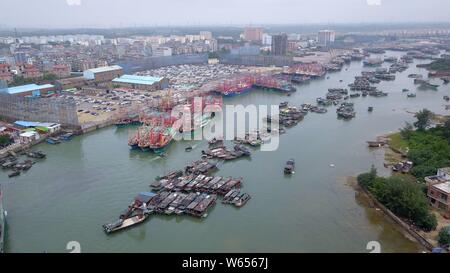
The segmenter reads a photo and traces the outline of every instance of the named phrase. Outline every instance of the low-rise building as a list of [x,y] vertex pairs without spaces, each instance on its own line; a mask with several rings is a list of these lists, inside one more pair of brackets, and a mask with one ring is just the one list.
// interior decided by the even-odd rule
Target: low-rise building
[[113,83],[123,87],[134,89],[146,90],[151,91],[163,89],[168,88],[169,83],[167,78],[157,77],[146,76],[130,75],[123,75],[123,76],[116,78],[112,81]]
[[117,65],[102,67],[101,67],[85,70],[83,73],[84,78],[88,80],[93,80],[96,82],[105,82],[113,80],[115,78],[119,77],[123,75],[123,68]]
[[43,77],[43,73],[37,68],[34,66],[30,64],[23,64],[18,66],[20,74],[26,79],[36,79],[41,78]]
[[427,194],[429,201],[432,206],[441,210],[450,215],[450,167],[446,167],[448,168],[443,168],[438,170],[436,176],[431,176],[425,177],[425,182],[426,180],[428,190]]
[[9,64],[0,64],[0,80],[2,80],[8,83],[12,82],[13,80],[13,73],[11,72],[11,68]]
[[38,122],[26,121],[17,121],[13,124],[22,128],[32,128],[40,131],[45,133],[52,134],[59,132],[61,129],[61,125],[57,123]]
[[70,77],[71,73],[71,69],[70,65],[62,64],[55,64],[52,69],[52,73],[56,75],[59,79],[64,78]]
[[53,94],[55,90],[55,86],[50,84],[36,85],[38,84],[30,84],[26,85],[13,87],[10,87],[6,89],[2,92],[5,92],[11,95],[26,97],[38,97]]
[[169,47],[158,47],[153,50],[153,56],[157,57],[172,56],[172,49]]
[[19,135],[19,139],[20,143],[26,144],[32,142],[36,141],[40,139],[40,134],[34,131],[25,131]]
[[63,90],[71,89],[75,88],[78,89],[89,84],[91,81],[86,79],[82,76],[78,76],[80,77],[74,77],[56,80],[55,83],[56,89],[60,91],[65,91]]

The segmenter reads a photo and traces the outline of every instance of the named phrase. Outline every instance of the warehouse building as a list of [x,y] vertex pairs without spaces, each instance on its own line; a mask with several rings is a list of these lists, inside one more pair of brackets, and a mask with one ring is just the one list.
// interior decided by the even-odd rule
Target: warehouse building
[[107,82],[112,80],[123,75],[123,68],[117,65],[112,65],[114,66],[108,66],[90,69],[84,71],[83,73],[83,77],[87,80],[92,80],[96,82]]
[[25,97],[37,97],[49,95],[54,94],[55,88],[53,85],[49,84],[40,85],[34,84],[30,84],[26,85],[13,87],[9,87],[2,92],[5,92],[11,95]]
[[79,77],[75,77],[62,79],[55,81],[55,85],[58,91],[63,91],[69,89],[78,89],[89,84],[93,80],[88,80],[81,76]]
[[148,76],[126,75],[122,76],[114,79],[112,82],[122,87],[134,89],[146,90],[151,91],[164,89],[169,87],[169,83],[167,78],[154,77]]

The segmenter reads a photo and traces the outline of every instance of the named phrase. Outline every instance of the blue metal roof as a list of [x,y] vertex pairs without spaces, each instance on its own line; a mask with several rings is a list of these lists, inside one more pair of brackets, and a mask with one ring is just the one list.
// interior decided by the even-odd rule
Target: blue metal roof
[[124,75],[122,76],[114,79],[113,82],[124,83],[137,84],[148,85],[152,85],[157,82],[161,81],[164,78],[148,76],[128,75]]
[[10,87],[6,89],[6,92],[10,94],[17,94],[26,92],[30,92],[44,89],[53,88],[54,86],[50,84],[39,85],[35,84],[30,84],[26,85],[13,87]]
[[51,127],[57,124],[55,123],[44,123],[40,122],[26,121],[17,121],[13,123],[15,124],[22,127]]

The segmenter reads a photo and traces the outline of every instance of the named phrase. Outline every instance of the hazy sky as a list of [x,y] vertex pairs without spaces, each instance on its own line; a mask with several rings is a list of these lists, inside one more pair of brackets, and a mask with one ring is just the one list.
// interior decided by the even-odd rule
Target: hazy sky
[[405,22],[450,22],[450,1],[446,0],[0,0],[0,26],[7,27],[45,27],[52,28],[75,27],[115,27],[138,26],[197,25],[218,24],[222,25],[277,24],[342,23]]

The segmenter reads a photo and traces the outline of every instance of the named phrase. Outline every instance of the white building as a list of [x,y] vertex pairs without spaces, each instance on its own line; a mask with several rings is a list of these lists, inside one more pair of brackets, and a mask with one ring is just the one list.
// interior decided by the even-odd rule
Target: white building
[[200,31],[200,38],[203,40],[211,40],[212,38],[212,33],[209,31]]
[[264,33],[262,36],[262,44],[265,45],[271,45],[272,43],[272,36],[268,34]]
[[41,137],[40,136],[37,132],[33,131],[27,131],[20,134],[19,137],[20,142],[24,144],[32,142],[37,140]]
[[171,56],[172,54],[172,49],[168,47],[158,47],[153,50],[153,56],[158,57],[167,56]]
[[331,30],[320,30],[318,34],[318,46],[321,46],[326,47],[331,45],[335,40],[335,32]]
[[216,39],[211,39],[209,40],[205,40],[205,45],[206,43],[209,47],[209,51],[214,52],[216,52],[218,49],[218,43]]

